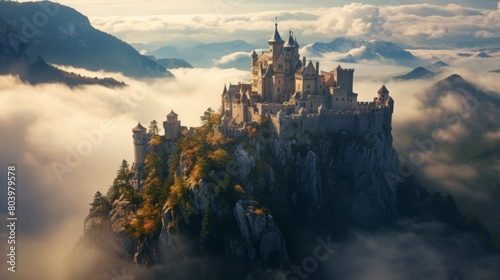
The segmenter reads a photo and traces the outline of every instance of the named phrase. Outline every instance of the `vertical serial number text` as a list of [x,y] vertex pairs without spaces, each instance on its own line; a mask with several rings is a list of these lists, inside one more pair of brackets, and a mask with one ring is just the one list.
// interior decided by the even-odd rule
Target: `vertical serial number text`
[[12,165],[7,167],[7,208],[8,212],[7,221],[8,235],[8,239],[7,243],[9,244],[8,248],[7,259],[8,267],[7,269],[11,272],[16,272],[16,223],[17,219],[16,214],[16,167]]

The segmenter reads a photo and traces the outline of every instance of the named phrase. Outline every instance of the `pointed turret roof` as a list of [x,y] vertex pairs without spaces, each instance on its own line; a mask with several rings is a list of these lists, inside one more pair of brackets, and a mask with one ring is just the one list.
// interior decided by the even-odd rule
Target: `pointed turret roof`
[[171,111],[167,116],[168,118],[168,116],[173,117],[175,117],[179,115],[177,114],[172,110]]
[[226,84],[224,84],[223,95],[227,94],[227,88]]
[[132,129],[133,132],[140,132],[148,130],[138,122],[137,126]]
[[279,33],[277,28],[278,24],[276,21],[275,26],[275,30],[273,34],[273,35],[268,42],[270,43],[277,42],[284,42]]
[[256,52],[255,51],[254,49],[251,54],[252,57],[257,57],[258,56]]
[[387,88],[386,88],[384,84],[378,91],[379,94],[389,94],[389,92]]
[[292,31],[290,29],[289,33],[289,37],[287,41],[285,42],[284,47],[289,48],[291,48],[295,46],[295,42],[292,35]]
[[274,75],[274,71],[273,70],[272,65],[268,65],[268,67],[264,75],[266,77],[272,77]]
[[296,36],[294,42],[294,47],[299,48],[299,45]]

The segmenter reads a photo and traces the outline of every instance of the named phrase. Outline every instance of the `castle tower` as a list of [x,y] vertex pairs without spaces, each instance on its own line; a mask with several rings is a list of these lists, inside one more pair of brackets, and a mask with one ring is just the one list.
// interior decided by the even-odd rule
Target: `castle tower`
[[221,102],[222,106],[221,111],[224,112],[229,109],[229,104],[228,93],[226,85],[224,85],[223,94],[222,92],[221,98]]
[[348,90],[348,94],[353,92],[353,77],[354,69],[343,69],[339,64],[338,67],[333,70],[334,78],[336,82],[337,87],[345,88]]
[[278,24],[276,21],[275,26],[275,30],[272,37],[270,38],[268,42],[269,46],[269,52],[273,59],[273,62],[281,53],[283,49],[284,41],[281,37],[277,28]]
[[389,101],[390,95],[389,97],[389,92],[385,85],[383,85],[378,91],[378,99],[380,103],[380,105],[385,105]]
[[181,122],[178,120],[178,116],[172,109],[171,112],[166,116],[167,120],[163,122],[164,132],[165,130],[165,136],[171,140],[172,141],[174,141],[179,137],[180,133]]
[[300,61],[299,49],[300,47],[298,43],[296,36],[294,42],[295,42],[294,47],[295,47],[294,52],[295,58],[296,56],[296,60]]
[[252,68],[254,64],[257,60],[258,56],[256,52],[255,51],[254,49],[251,54],[251,68]]
[[147,133],[146,134],[147,129],[140,124],[140,121],[137,126],[132,129],[133,134],[134,152],[134,166],[138,168],[139,167],[143,165],[145,160],[147,151],[147,147],[149,140]]

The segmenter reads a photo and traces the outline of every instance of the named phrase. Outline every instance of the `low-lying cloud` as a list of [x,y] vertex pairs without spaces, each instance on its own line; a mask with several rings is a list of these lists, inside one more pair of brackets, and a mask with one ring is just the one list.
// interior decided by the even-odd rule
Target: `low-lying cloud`
[[[139,121],[146,126],[154,119],[161,125],[172,108],[178,113],[183,125],[196,126],[200,125],[200,117],[208,107],[218,109],[220,97],[225,81],[242,81],[247,77],[244,71],[212,69],[180,69],[174,71],[177,80],[156,80],[140,82],[119,76],[130,85],[123,89],[110,89],[98,86],[88,86],[70,89],[63,85],[51,84],[32,86],[23,84],[16,78],[9,76],[0,76],[0,103],[4,105],[0,111],[0,131],[2,131],[1,164],[5,171],[8,165],[15,165],[17,174],[18,260],[17,271],[14,278],[3,268],[0,273],[2,279],[62,279],[61,270],[65,266],[62,262],[83,232],[83,222],[95,191],[106,192],[123,158],[131,164],[133,151],[131,129]],[[2,252],[6,252],[6,227],[0,229],[0,247]],[[0,201],[7,201],[6,187],[0,193]],[[0,180],[6,182],[6,173],[1,171]],[[6,207],[1,207],[0,214],[3,218],[6,214]],[[108,73],[93,73],[92,76],[111,75]],[[54,163],[59,164],[59,169],[54,169]],[[4,265],[6,256],[1,254]]]

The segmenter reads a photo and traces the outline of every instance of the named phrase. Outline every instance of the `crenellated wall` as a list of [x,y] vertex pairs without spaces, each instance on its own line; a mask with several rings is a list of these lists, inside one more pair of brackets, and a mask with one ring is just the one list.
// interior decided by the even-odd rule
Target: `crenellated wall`
[[270,115],[270,123],[272,131],[279,137],[283,139],[289,138],[305,132],[316,133],[320,134],[344,130],[357,133],[362,133],[369,130],[378,132],[391,129],[389,116],[392,116],[391,108],[374,108],[367,110],[352,112],[330,111],[300,115],[296,114],[287,115],[281,114]]

